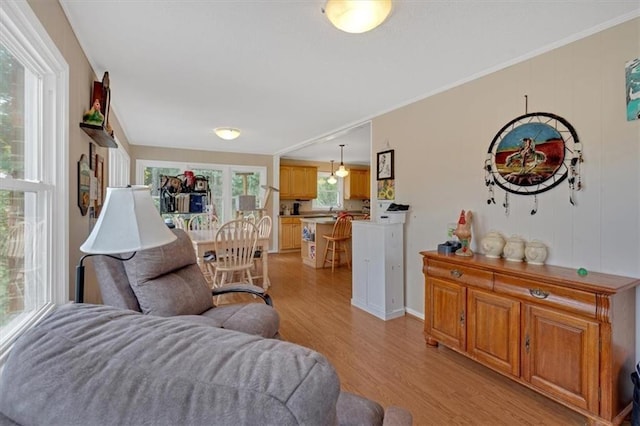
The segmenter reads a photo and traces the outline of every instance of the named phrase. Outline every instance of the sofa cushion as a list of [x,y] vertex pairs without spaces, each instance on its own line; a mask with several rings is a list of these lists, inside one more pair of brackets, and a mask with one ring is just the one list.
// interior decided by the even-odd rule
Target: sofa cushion
[[157,248],[140,251],[130,260],[123,262],[131,286],[143,313],[161,316],[190,315],[198,315],[213,307],[213,302],[210,288],[196,262],[196,257],[189,238],[184,231],[175,229],[174,233],[179,237],[174,242]]
[[290,343],[207,326],[202,326],[176,318],[160,318],[106,306],[71,304],[57,308],[40,323],[17,340],[8,358],[0,380],[0,412],[16,423],[26,425],[167,425],[334,424],[336,420],[336,403],[340,390],[336,372],[325,357],[315,351]]
[[238,304],[220,305],[203,313],[199,317],[206,318],[218,323],[219,327],[270,338],[276,337],[278,334],[280,318],[276,310],[270,306],[263,303],[246,303],[244,304]]

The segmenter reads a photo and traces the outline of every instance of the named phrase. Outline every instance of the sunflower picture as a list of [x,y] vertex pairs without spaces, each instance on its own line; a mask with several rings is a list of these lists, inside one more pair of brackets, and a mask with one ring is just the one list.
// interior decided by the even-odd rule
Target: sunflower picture
[[385,180],[381,180],[377,181],[377,200],[395,200],[395,181],[392,179],[387,179]]

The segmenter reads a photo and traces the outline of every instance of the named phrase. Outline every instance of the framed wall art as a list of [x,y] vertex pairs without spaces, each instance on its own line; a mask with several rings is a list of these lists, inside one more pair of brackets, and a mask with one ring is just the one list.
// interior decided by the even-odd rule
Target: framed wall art
[[625,79],[627,115],[627,121],[631,121],[640,119],[640,58],[636,58],[636,59],[629,61],[625,64]]
[[82,154],[78,163],[78,179],[77,183],[78,197],[78,206],[80,209],[82,217],[86,215],[89,207],[90,201],[91,172],[89,166],[89,162],[86,155]]
[[381,180],[394,179],[394,150],[388,150],[377,153],[377,180],[380,181]]
[[[485,162],[485,183],[489,190],[488,204],[495,203],[492,187],[496,186],[509,193],[521,195],[536,195],[554,188],[568,178],[570,193],[569,198],[570,204],[575,204],[573,192],[581,189],[581,180],[578,166],[582,161],[582,149],[576,131],[568,121],[555,114],[539,112],[522,115],[510,121],[499,130],[491,142]],[[503,205],[508,211],[508,193]],[[531,214],[537,212],[537,197],[535,206]]]

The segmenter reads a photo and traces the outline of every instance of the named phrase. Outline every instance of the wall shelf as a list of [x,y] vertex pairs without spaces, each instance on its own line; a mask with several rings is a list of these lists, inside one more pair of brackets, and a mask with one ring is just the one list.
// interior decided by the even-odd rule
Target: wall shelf
[[107,133],[103,126],[99,125],[94,125],[81,122],[79,125],[91,138],[91,139],[95,141],[99,146],[109,148],[117,148],[117,145],[113,137]]

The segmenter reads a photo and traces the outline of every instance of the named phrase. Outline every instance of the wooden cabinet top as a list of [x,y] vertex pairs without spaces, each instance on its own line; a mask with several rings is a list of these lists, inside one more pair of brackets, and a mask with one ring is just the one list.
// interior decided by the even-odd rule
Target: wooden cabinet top
[[614,294],[640,285],[640,278],[634,278],[589,271],[587,275],[581,277],[575,269],[551,265],[532,265],[525,262],[511,262],[504,259],[489,258],[480,254],[475,254],[470,257],[440,254],[435,251],[422,251],[424,266],[424,272],[427,273],[428,260],[432,259],[466,267],[471,267],[496,273],[501,273],[532,280],[544,281],[576,289],[605,294]]

